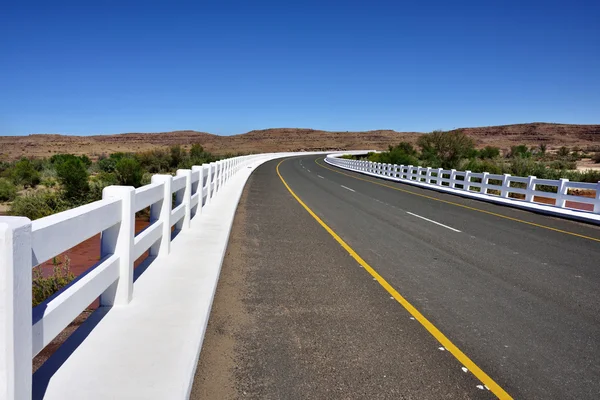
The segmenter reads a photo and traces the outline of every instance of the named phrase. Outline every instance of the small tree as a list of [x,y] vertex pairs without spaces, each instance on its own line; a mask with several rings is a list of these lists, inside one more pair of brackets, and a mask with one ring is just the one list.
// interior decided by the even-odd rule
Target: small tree
[[479,158],[484,159],[490,159],[497,158],[500,154],[500,149],[496,147],[490,146],[486,146],[486,147],[480,150],[479,153]]
[[563,146],[559,148],[557,152],[557,156],[561,158],[566,158],[570,155],[570,151],[568,147]]
[[86,197],[89,191],[88,172],[83,162],[78,158],[67,158],[65,161],[56,165],[56,169],[57,175],[63,187],[65,198],[69,201],[76,203],[83,201]]
[[0,178],[0,201],[13,201],[16,196],[17,191],[15,185],[7,179],[3,178]]
[[132,186],[137,187],[141,186],[141,182],[143,177],[144,172],[140,164],[136,159],[130,158],[123,158],[117,162],[115,166],[115,173],[118,181],[120,185]]
[[204,150],[202,146],[200,144],[196,143],[197,144],[193,144],[190,150],[190,158],[195,159],[200,159],[202,158],[204,154]]
[[170,148],[170,152],[171,158],[170,167],[174,169],[178,167],[186,157],[186,151],[179,145],[175,145]]
[[25,186],[34,187],[40,182],[40,176],[38,171],[34,167],[31,161],[27,158],[23,158],[14,164],[12,172],[12,178],[15,185],[21,185]]
[[424,135],[419,138],[418,143],[422,151],[422,157],[426,160],[433,166],[439,165],[444,168],[456,168],[462,159],[467,158],[473,154],[475,149],[473,140],[466,135],[461,131],[436,131]]

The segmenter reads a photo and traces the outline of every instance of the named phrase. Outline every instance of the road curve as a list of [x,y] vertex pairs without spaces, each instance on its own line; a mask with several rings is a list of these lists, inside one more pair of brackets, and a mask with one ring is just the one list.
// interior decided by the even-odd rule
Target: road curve
[[[273,398],[487,398],[504,393],[516,398],[594,399],[600,397],[600,297],[600,228],[372,178],[337,169],[312,156],[289,159],[280,164],[278,177],[275,161],[261,166],[250,179],[238,211],[194,385],[194,395],[207,398],[228,390],[230,397]],[[391,293],[400,295],[456,347],[456,352],[445,351],[437,336],[417,321]],[[494,394],[483,387],[478,371],[464,372],[464,359],[454,357],[459,351],[499,388]],[[354,251],[390,288],[377,281],[350,255]],[[311,216],[289,192],[282,179],[315,216]],[[315,218],[320,219],[349,249],[345,249]]]

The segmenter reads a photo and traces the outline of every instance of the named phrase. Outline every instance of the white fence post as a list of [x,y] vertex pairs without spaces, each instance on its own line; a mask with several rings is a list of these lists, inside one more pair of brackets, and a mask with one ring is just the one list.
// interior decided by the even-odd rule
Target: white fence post
[[212,162],[208,164],[207,187],[207,198],[206,202],[208,205],[211,201],[211,198],[213,193],[212,182],[212,174],[214,169],[213,164]]
[[437,176],[436,185],[442,186],[442,181],[441,181],[443,173],[442,174],[443,169],[442,168],[438,168],[437,171]]
[[196,210],[195,215],[198,214],[202,214],[203,200],[204,191],[203,187],[204,179],[203,173],[204,175],[204,167],[203,165],[201,166],[192,166],[192,173],[198,172],[199,176],[198,185],[195,193],[192,193],[192,195],[196,194],[197,192],[198,196],[198,203],[196,207]]
[[501,193],[501,197],[506,198],[508,198],[509,193],[510,189],[510,179],[511,175],[509,174],[504,174],[502,184]]
[[430,184],[431,182],[431,173],[432,169],[431,167],[427,167],[426,172],[426,183]]
[[1,217],[0,222],[0,398],[9,400],[30,399],[32,395],[32,247],[31,223],[29,219],[22,217]]
[[159,242],[150,247],[150,254],[154,256],[164,256],[168,255],[170,251],[171,233],[171,227],[170,223],[172,208],[172,193],[171,189],[172,185],[172,175],[153,175],[151,179],[151,183],[163,183],[163,199],[150,207],[150,222],[153,223],[156,221],[162,222],[162,236]]
[[566,207],[565,206],[566,197],[568,189],[567,185],[569,181],[569,180],[564,178],[560,178],[559,180],[559,184],[557,188],[557,198],[555,202],[555,206],[562,208]]
[[184,204],[185,212],[184,217],[182,221],[178,223],[176,229],[187,229],[190,227],[191,213],[191,189],[192,191],[191,177],[192,171],[188,169],[181,169],[177,171],[177,176],[185,176],[185,186],[184,190],[177,193],[176,195],[177,203]]
[[481,184],[480,193],[487,194],[487,184],[489,172],[483,172],[483,175],[481,179]]
[[528,179],[527,186],[526,190],[525,201],[530,202],[532,202],[534,197],[535,185],[536,187],[535,181],[536,177],[534,176],[529,176]]
[[[450,179],[449,187],[454,188],[457,182],[456,181],[456,170],[451,168]],[[466,181],[466,176],[465,179]]]
[[[468,171],[465,171],[464,181],[463,190],[465,190],[469,191],[470,189],[470,187],[471,171],[467,170]],[[455,187],[456,181],[454,180],[455,181],[451,182],[452,187]],[[454,171],[454,175],[455,177],[455,173]]]
[[101,258],[116,253],[119,257],[119,278],[100,295],[100,306],[126,305],[131,301],[133,294],[133,265],[135,260],[133,259],[135,226],[135,215],[134,211],[135,199],[135,189],[130,186],[108,186],[103,189],[102,196],[103,199],[121,199],[121,222],[101,232]]

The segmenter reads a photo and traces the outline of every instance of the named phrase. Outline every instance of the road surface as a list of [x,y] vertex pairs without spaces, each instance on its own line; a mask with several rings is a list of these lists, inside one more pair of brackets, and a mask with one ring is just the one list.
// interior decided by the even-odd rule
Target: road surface
[[258,168],[248,182],[238,210],[213,307],[191,398],[411,398],[418,399],[507,397],[537,399],[596,399],[600,397],[600,228],[426,190],[345,171],[326,165],[321,157],[310,156],[270,162]]

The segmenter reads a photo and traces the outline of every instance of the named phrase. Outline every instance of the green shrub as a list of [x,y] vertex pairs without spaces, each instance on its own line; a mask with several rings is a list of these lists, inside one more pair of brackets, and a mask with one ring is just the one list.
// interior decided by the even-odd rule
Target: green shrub
[[24,158],[20,159],[22,160],[17,161],[11,171],[12,178],[15,185],[22,185],[26,187],[33,187],[37,186],[40,182],[40,174],[35,168],[33,164],[30,159]]
[[170,162],[170,166],[172,169],[176,169],[184,160],[187,156],[185,149],[184,149],[179,145],[175,145],[170,148],[170,155],[171,159]]
[[107,173],[111,173],[115,171],[115,167],[118,160],[114,158],[105,158],[103,159],[102,159],[97,162],[97,166],[99,170]]
[[204,151],[203,147],[200,144],[196,143],[197,144],[193,144],[190,150],[190,158],[193,159],[199,159],[203,157]]
[[600,152],[596,152],[592,157],[592,161],[595,163],[600,163]]
[[171,158],[170,154],[163,150],[155,149],[155,150],[137,153],[136,153],[135,157],[138,161],[144,170],[151,173],[161,173],[168,172],[171,164]]
[[86,199],[89,191],[89,186],[88,179],[89,175],[86,167],[80,159],[76,158],[68,158],[63,162],[59,163],[55,166],[58,178],[63,187],[64,197],[75,205],[79,204]]
[[507,155],[511,158],[515,158],[517,157],[524,158],[530,158],[532,154],[531,152],[526,145],[517,145],[511,147],[511,152]]
[[143,177],[144,172],[140,164],[136,159],[132,158],[123,158],[117,162],[115,168],[115,174],[119,184],[121,185],[138,187],[141,186],[141,182]]
[[34,193],[25,194],[16,197],[10,207],[9,214],[17,216],[24,216],[32,220],[38,219],[70,208],[70,206],[59,194],[45,190],[41,190]]
[[43,276],[41,267],[37,267],[33,269],[32,284],[32,306],[34,307],[40,304],[74,280],[75,276],[70,269],[70,259],[66,254],[63,258],[63,262],[60,262],[58,257],[53,258],[53,271],[51,275],[47,277]]
[[0,201],[11,201],[15,199],[17,192],[16,186],[10,181],[8,179],[4,178],[0,178]]
[[77,156],[73,154],[56,154],[49,158],[49,162],[53,165],[57,165],[62,164],[69,160],[77,160],[81,161],[84,166],[88,168],[93,164],[87,155]]
[[468,158],[474,155],[474,143],[472,139],[460,131],[452,131],[448,132],[442,131],[436,131],[422,136],[418,139],[418,144],[421,148],[421,156],[424,161],[428,161],[428,166],[434,167],[451,168],[456,168],[462,159]]
[[480,159],[490,159],[497,158],[500,154],[500,149],[497,147],[490,146],[486,146],[486,147],[480,150],[478,154]]
[[557,156],[561,158],[565,158],[569,156],[570,152],[568,148],[564,146],[563,146],[559,148],[557,152]]

